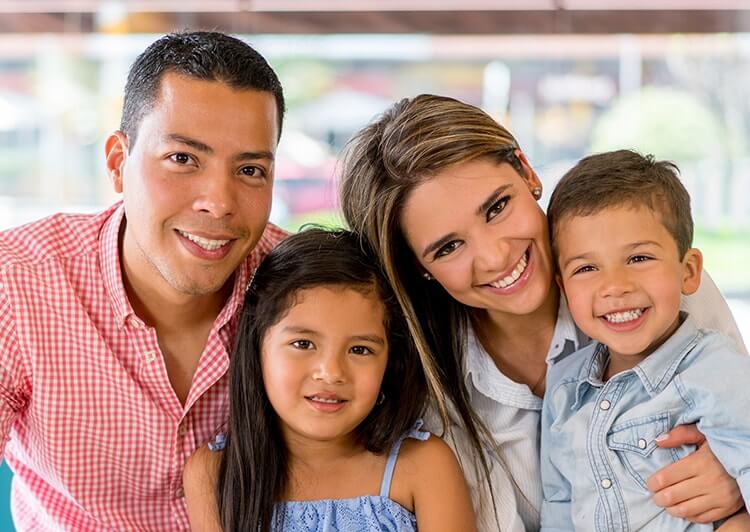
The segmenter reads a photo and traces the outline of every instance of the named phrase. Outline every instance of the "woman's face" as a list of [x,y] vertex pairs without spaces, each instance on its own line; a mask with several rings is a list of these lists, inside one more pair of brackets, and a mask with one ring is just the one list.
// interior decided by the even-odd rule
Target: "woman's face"
[[553,281],[553,272],[546,217],[530,191],[542,184],[519,150],[525,177],[521,177],[511,165],[486,158],[469,161],[446,168],[413,190],[407,197],[401,219],[404,236],[422,268],[436,279],[453,298],[468,306],[487,310],[492,313],[523,315],[536,311],[547,297]]

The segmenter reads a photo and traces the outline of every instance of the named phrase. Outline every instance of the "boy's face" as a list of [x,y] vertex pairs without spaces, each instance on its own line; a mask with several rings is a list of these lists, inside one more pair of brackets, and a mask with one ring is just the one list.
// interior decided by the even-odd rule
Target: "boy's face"
[[256,244],[263,233],[270,212],[277,132],[276,101],[271,93],[252,90],[236,90],[221,82],[197,80],[168,72],[162,79],[157,101],[140,122],[134,146],[122,132],[114,133],[107,142],[107,162],[116,192],[123,194],[126,222],[122,245],[122,259],[127,280],[143,291],[158,291],[170,299],[210,295],[217,293]]
[[631,361],[634,366],[667,339],[677,329],[681,294],[692,294],[699,286],[702,262],[700,252],[692,247],[680,261],[676,242],[655,213],[647,207],[617,206],[589,216],[570,216],[563,219],[557,229],[558,279],[567,299],[572,316],[579,327],[589,336],[607,345],[613,357],[636,357]]

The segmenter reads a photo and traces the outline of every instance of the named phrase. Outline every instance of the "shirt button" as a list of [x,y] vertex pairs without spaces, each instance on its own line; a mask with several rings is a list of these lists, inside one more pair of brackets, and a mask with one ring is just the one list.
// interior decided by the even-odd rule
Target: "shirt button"
[[641,438],[641,439],[638,440],[638,446],[640,449],[644,449],[647,447],[647,443],[646,440]]
[[156,351],[149,351],[143,354],[145,361],[145,362],[149,363],[153,362],[156,358]]
[[601,481],[601,486],[605,489],[609,489],[612,485],[612,481],[609,479],[606,478]]
[[187,423],[183,422],[179,425],[178,429],[178,433],[180,436],[184,436],[186,433],[186,424]]
[[179,499],[180,498],[184,497],[184,490],[182,486],[179,486],[175,491],[175,498]]
[[131,327],[136,328],[140,328],[140,324],[137,318],[133,316],[130,316],[128,319],[128,323]]
[[605,411],[609,409],[611,405],[611,403],[607,400],[602,400],[599,405],[600,409]]

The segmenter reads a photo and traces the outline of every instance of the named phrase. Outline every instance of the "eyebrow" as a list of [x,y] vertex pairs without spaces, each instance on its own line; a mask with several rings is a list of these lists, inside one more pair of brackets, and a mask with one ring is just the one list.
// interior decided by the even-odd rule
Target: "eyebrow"
[[[213,154],[214,150],[208,145],[196,139],[178,134],[169,134],[165,137],[168,141],[172,141],[187,145],[201,152],[209,154]],[[265,150],[261,150],[259,151],[249,151],[239,153],[233,156],[233,160],[237,161],[267,159],[265,160],[274,161],[275,159],[273,152]]]
[[[490,193],[484,201],[480,205],[475,212],[476,216],[481,216],[485,212],[494,204],[498,197],[509,188],[513,186],[512,184],[504,184],[499,187]],[[423,251],[422,258],[426,258],[426,256],[435,251],[452,240],[457,236],[456,233],[449,233],[428,245]]]
[[[381,337],[377,335],[354,335],[348,338],[352,341],[364,341],[374,343],[383,346],[385,345],[385,340]],[[314,330],[304,327],[290,326],[286,326],[281,330],[286,333],[304,334],[316,336],[321,334],[319,331]]]

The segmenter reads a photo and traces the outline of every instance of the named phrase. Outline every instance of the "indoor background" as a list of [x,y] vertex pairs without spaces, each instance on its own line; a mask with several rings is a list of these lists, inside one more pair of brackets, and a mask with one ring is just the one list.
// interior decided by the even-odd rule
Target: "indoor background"
[[[118,126],[125,75],[133,58],[162,33],[182,29],[218,29],[235,34],[257,48],[280,74],[289,108],[279,151],[272,220],[293,231],[307,221],[337,223],[335,188],[337,158],[349,137],[394,101],[425,92],[449,95],[483,107],[513,132],[546,186],[544,202],[562,173],[587,153],[625,147],[677,162],[693,200],[697,246],[703,250],[706,266],[729,302],[745,338],[750,339],[750,100],[750,1],[736,0],[200,0],[0,0],[0,230],[59,211],[92,212],[116,201],[104,171],[103,140]],[[11,530],[7,496],[10,474],[4,465],[0,498],[0,530]]]

